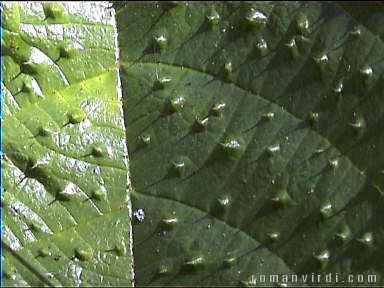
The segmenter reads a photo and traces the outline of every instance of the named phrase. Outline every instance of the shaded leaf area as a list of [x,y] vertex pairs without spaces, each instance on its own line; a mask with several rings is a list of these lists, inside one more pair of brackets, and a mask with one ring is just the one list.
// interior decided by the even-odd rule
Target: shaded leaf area
[[[4,249],[4,286],[41,286],[45,285],[80,286],[128,286],[132,284],[130,236],[130,222],[127,191],[127,167],[124,131],[120,100],[116,92],[117,76],[115,62],[114,28],[112,11],[97,3],[80,4],[80,11],[74,12],[75,6],[63,6],[58,3],[7,4],[4,8],[2,55],[4,74],[3,90],[5,95],[4,116],[4,152],[2,164],[4,179],[4,191],[2,195],[2,207],[4,216],[3,241],[9,249]],[[98,21],[89,16],[86,11],[98,14]]]
[[383,229],[381,221],[383,214],[383,134],[381,129],[383,117],[383,41],[335,4],[317,3],[251,3],[153,2],[144,4],[116,3],[119,36],[125,124],[130,155],[130,171],[133,188],[135,280],[139,285],[253,285],[251,275],[323,272],[339,272],[344,281],[347,273],[376,274],[378,283],[382,283]]
[[383,40],[384,38],[384,31],[379,28],[383,26],[384,10],[384,3],[379,1],[341,1],[337,3],[348,13],[360,23],[358,24],[365,26],[368,30],[377,35]]

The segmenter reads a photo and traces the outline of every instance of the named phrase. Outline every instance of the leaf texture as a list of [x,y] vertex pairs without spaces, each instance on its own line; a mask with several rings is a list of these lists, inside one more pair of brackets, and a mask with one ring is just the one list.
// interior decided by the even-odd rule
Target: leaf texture
[[384,165],[383,100],[384,44],[380,33],[335,3],[267,2],[174,2],[115,3],[119,36],[124,115],[130,159],[130,172],[133,189],[132,195],[135,274],[136,285],[191,286],[256,285],[254,275],[282,274],[338,273],[343,282],[348,274],[377,275],[376,284],[383,281],[383,205]]
[[28,2],[24,3],[6,3],[3,8],[2,39],[2,59],[4,75],[2,86],[5,97],[3,125],[4,129],[4,152],[2,164],[4,183],[2,206],[4,217],[3,231],[4,261],[4,286],[132,286],[132,262],[130,234],[130,205],[127,193],[128,182],[127,157],[121,103],[118,93],[118,75],[116,67],[116,48],[114,10],[105,2],[70,3]]

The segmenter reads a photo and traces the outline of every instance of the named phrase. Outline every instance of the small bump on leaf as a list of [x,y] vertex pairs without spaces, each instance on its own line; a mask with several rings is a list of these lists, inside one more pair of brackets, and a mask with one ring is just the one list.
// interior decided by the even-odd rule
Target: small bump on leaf
[[330,159],[329,161],[328,159],[328,164],[331,169],[336,169],[338,167],[339,163],[338,159]]
[[138,138],[140,142],[140,143],[142,146],[146,146],[150,144],[151,142],[151,136],[148,134],[143,134],[139,136],[138,137]]
[[310,112],[307,117],[308,121],[309,124],[313,126],[314,125],[319,121],[319,113],[315,112]]
[[233,267],[236,263],[237,259],[236,257],[230,257],[223,260],[223,266],[227,268]]
[[219,143],[221,150],[225,155],[232,156],[239,156],[243,150],[244,148],[243,142],[241,138],[228,137],[221,143]]
[[186,156],[179,156],[175,158],[171,163],[170,173],[177,177],[182,178],[188,175],[189,175],[190,172],[192,168],[192,161]]
[[51,135],[52,133],[53,132],[49,129],[44,127],[40,127],[38,131],[38,136],[45,137],[47,137]]
[[359,68],[359,72],[363,78],[367,79],[372,77],[373,73],[373,69],[369,66],[365,66],[360,69]]
[[209,118],[207,117],[201,119],[198,117],[196,117],[195,120],[193,127],[193,131],[198,132],[202,132],[206,130],[207,130]]
[[209,26],[209,27],[213,28],[212,27],[219,24],[220,19],[220,15],[214,10],[213,10],[206,16],[206,20]]
[[72,58],[74,57],[76,53],[76,49],[70,46],[71,45],[67,45],[65,46],[61,46],[59,49],[59,54],[60,58]]
[[162,266],[161,264],[157,270],[158,275],[167,275],[171,273],[171,271],[172,271],[170,266],[165,264],[162,264]]
[[164,50],[166,48],[168,40],[167,39],[165,36],[166,35],[161,34],[163,35],[155,36],[154,39],[155,47],[160,51]]
[[57,3],[53,3],[52,2],[48,3],[43,3],[43,10],[46,18],[50,18],[54,20],[57,20],[63,17],[65,12],[63,6]]
[[359,238],[356,240],[366,246],[370,246],[372,245],[374,240],[373,237],[373,233],[371,232],[367,232],[365,233]]
[[291,197],[288,193],[287,189],[279,189],[271,200],[274,205],[278,207],[282,207],[294,204],[295,203]]
[[278,232],[269,232],[271,233],[267,233],[268,238],[272,241],[277,241],[279,239],[280,235]]
[[68,115],[68,122],[72,124],[76,124],[80,123],[85,120],[86,115],[85,111],[81,109],[74,109],[76,110],[72,110]]
[[106,193],[102,191],[102,190],[98,188],[93,191],[92,190],[91,197],[91,198],[98,201],[102,201],[106,199]]
[[81,261],[86,261],[90,260],[93,256],[93,251],[89,248],[76,248],[75,251],[75,257]]
[[28,61],[20,64],[20,71],[21,73],[29,75],[34,76],[40,73],[38,68],[39,68],[38,64],[34,63],[30,61]]
[[154,88],[157,89],[163,89],[169,86],[172,82],[172,78],[168,77],[162,77],[160,78],[156,78],[155,82],[154,83]]
[[227,195],[223,195],[215,200],[212,205],[210,213],[215,216],[220,217],[224,216],[228,211],[232,204],[231,198]]
[[228,79],[230,75],[233,71],[233,69],[232,62],[227,62],[224,64],[223,71],[223,77],[225,80],[229,80]]
[[326,250],[325,250],[315,255],[314,254],[314,258],[318,261],[318,263],[322,269],[323,268],[328,265],[331,256],[330,251]]
[[14,267],[9,267],[9,265],[4,265],[3,272],[4,278],[9,279],[15,280],[16,274],[15,276],[16,271]]
[[341,243],[345,243],[350,239],[352,234],[350,229],[348,225],[343,225],[341,229],[336,235],[337,240],[341,242]]
[[349,124],[356,133],[359,133],[363,131],[366,125],[366,123],[363,117],[361,116],[355,116],[354,122],[350,123]]
[[349,33],[351,36],[356,38],[357,37],[361,36],[362,33],[360,28],[359,26],[355,26],[352,31],[349,32]]
[[21,91],[25,93],[33,93],[34,91],[31,85],[25,82],[23,82],[22,86]]
[[296,32],[303,35],[307,34],[309,31],[309,21],[306,15],[302,13],[300,13],[296,18],[295,20]]
[[183,272],[188,273],[193,273],[198,271],[204,268],[206,264],[206,260],[204,256],[203,255],[199,255],[189,259],[184,263],[182,268]]
[[327,54],[319,54],[321,55],[313,56],[312,58],[316,64],[320,65],[328,63],[329,59]]
[[104,156],[105,154],[104,150],[105,150],[102,144],[98,143],[96,144],[94,144],[91,151],[91,155],[94,157],[99,158]]
[[266,25],[268,17],[263,13],[253,8],[251,8],[246,14],[244,18],[249,28],[251,28],[259,30],[263,28]]
[[266,148],[266,150],[269,156],[273,156],[277,154],[279,151],[280,153],[280,145],[278,144],[274,144],[276,145],[272,145]]
[[268,52],[268,47],[267,43],[264,38],[259,38],[255,44],[255,46],[258,56],[261,57],[265,56]]
[[36,232],[41,230],[41,225],[38,223],[32,220],[28,220],[27,223],[28,229],[32,231]]
[[211,115],[216,116],[217,116],[217,117],[222,115],[225,110],[226,104],[225,102],[219,102],[215,104],[214,104],[211,109],[210,112]]
[[264,114],[261,116],[261,118],[262,120],[267,121],[274,119],[275,115],[276,114],[272,112],[268,112]]
[[284,44],[285,50],[286,50],[286,54],[288,57],[288,58],[292,60],[297,58],[299,55],[299,51],[296,42],[295,38],[292,38],[291,40]]
[[56,193],[56,200],[61,201],[70,201],[72,197],[71,197],[72,195],[67,193],[64,191],[58,191],[60,192]]
[[180,95],[181,96],[174,97],[168,100],[168,101],[166,104],[165,112],[168,114],[171,114],[176,112],[180,112],[184,107],[186,100],[184,96]]
[[333,214],[333,210],[332,203],[328,200],[320,207],[320,213],[324,219],[331,217]]
[[167,231],[172,230],[175,228],[178,223],[178,218],[173,216],[171,217],[165,218],[161,220],[161,228],[167,230]]
[[344,87],[343,86],[343,82],[340,78],[340,80],[338,80],[333,88],[333,92],[337,94],[343,93],[342,92]]
[[119,241],[121,242],[116,243],[114,248],[113,250],[115,251],[116,255],[121,256],[125,255],[127,253],[127,249],[125,244],[124,241]]
[[40,257],[44,257],[51,256],[51,252],[46,248],[42,248],[38,250],[38,256]]

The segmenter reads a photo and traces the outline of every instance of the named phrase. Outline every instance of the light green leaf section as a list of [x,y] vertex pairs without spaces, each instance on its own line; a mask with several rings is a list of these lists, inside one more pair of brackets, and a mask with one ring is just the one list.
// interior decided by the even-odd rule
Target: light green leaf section
[[4,143],[4,154],[2,164],[4,183],[2,206],[4,217],[3,239],[4,243],[4,286],[132,286],[132,267],[130,206],[128,192],[128,166],[121,103],[118,93],[118,72],[116,68],[116,40],[114,10],[105,2],[50,3],[28,2],[24,3],[6,3],[4,8],[2,55],[4,78],[3,89],[5,98],[3,127]]
[[368,274],[376,275],[376,285],[383,284],[384,230],[383,226],[384,146],[383,120],[384,116],[383,74],[384,70],[384,44],[379,33],[334,3],[264,2],[169,2],[115,3],[119,36],[124,115],[130,158],[130,172],[133,189],[132,195],[135,274],[136,285],[185,286],[255,285],[259,275],[267,275],[268,286],[284,282],[281,277],[269,282],[269,275],[324,273],[339,273],[339,281],[347,280],[347,274],[365,274],[364,285],[369,285]]

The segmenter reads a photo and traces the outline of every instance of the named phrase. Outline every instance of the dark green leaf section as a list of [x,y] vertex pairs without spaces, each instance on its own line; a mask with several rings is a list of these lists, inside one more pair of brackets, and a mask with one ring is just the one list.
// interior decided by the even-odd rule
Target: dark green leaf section
[[253,285],[251,275],[276,274],[309,274],[313,272],[338,272],[342,281],[350,274],[377,274],[377,283],[383,283],[383,214],[384,158],[382,124],[384,114],[383,101],[384,43],[376,32],[358,22],[336,4],[329,3],[261,2],[256,3],[224,2],[211,3],[193,2],[119,3],[115,4],[118,23],[125,123],[130,154],[130,172],[133,188],[135,279],[138,285]]
[[384,39],[384,33],[382,29],[380,29],[384,20],[383,21],[384,9],[384,3],[381,1],[339,1],[338,4],[348,13],[354,18],[362,25],[364,26],[372,32],[378,35],[382,39]]
[[[36,2],[24,4],[7,4],[4,9],[3,36],[2,41],[5,103],[4,108],[4,157],[2,164],[4,179],[4,191],[2,201],[4,216],[3,240],[10,249],[4,250],[5,258],[4,285],[17,287],[50,285],[65,286],[132,286],[132,260],[130,238],[129,198],[127,194],[127,169],[124,131],[120,100],[117,94],[117,74],[115,64],[114,28],[112,10],[95,3],[78,4],[77,13],[74,5]],[[89,11],[98,15],[99,19],[90,18]],[[80,17],[79,11],[85,14]]]

